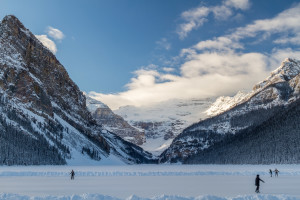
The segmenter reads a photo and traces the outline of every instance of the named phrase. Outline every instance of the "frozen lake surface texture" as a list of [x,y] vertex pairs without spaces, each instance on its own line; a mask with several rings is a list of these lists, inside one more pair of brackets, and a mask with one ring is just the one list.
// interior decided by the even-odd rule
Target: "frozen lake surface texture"
[[[0,167],[0,200],[13,200],[17,199],[26,200],[78,200],[82,199],[101,200],[118,200],[122,199],[131,200],[260,200],[296,200],[300,199],[300,165],[193,165],[135,165],[131,166],[50,166]],[[256,174],[260,174],[261,178],[266,182],[261,184],[261,193],[256,195],[254,183]],[[267,170],[279,168],[279,177],[270,177]],[[75,172],[75,180],[70,180],[69,174],[72,168]]]

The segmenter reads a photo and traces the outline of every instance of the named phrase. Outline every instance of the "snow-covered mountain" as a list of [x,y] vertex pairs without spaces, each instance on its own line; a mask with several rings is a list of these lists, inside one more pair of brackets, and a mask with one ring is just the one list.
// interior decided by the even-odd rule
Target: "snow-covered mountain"
[[187,128],[177,137],[173,141],[169,149],[166,150],[161,156],[161,161],[166,162],[172,162],[183,161],[196,155],[201,153],[204,150],[214,146],[215,143],[222,143],[223,147],[227,144],[223,142],[225,137],[226,138],[233,136],[246,131],[251,132],[256,127],[262,126],[262,125],[276,116],[287,115],[287,113],[283,112],[285,108],[294,106],[299,98],[300,78],[300,61],[288,58],[284,61],[279,68],[272,72],[270,76],[263,81],[254,86],[253,90],[247,94],[238,93],[236,97],[230,98],[219,98],[208,111],[208,113],[219,114],[215,116],[199,122]]
[[119,137],[106,130],[94,120],[86,106],[86,100],[84,95],[70,78],[65,69],[52,53],[14,16],[7,16],[1,21],[0,28],[0,147],[0,165],[29,164],[79,164],[133,163],[153,162],[152,155],[144,151],[139,147],[123,140]]
[[148,151],[154,153],[152,154],[158,155],[166,149],[171,144],[172,140],[188,126],[200,120],[208,117],[208,115],[203,111],[207,110],[212,103],[214,99],[192,99],[186,100],[175,99],[147,106],[138,107],[132,106],[128,106],[122,107],[117,110],[114,110],[115,113],[122,117],[132,126],[136,128],[145,133],[146,140],[141,147]]
[[236,95],[232,97],[228,96],[222,96],[218,98],[217,99],[205,112],[205,113],[211,117],[218,115],[222,113],[239,104],[247,99],[251,94],[252,93],[247,93],[239,91]]
[[266,87],[272,84],[292,79],[292,77],[294,77],[299,74],[300,70],[298,67],[299,63],[299,61],[287,58],[282,64],[281,66],[272,72],[271,71],[271,75],[264,80],[254,86],[252,91],[248,93],[239,91],[236,95],[232,97],[228,96],[222,96],[217,99],[206,112],[210,117],[215,116],[220,114],[246,101],[252,96],[256,93],[262,90]]
[[138,130],[138,129],[133,127],[129,124],[120,116],[115,114],[108,106],[103,103],[92,98],[87,96],[86,103],[87,101],[87,106],[92,115],[96,121],[100,124],[106,129],[116,134],[125,140],[135,144],[138,145],[142,145],[145,141],[145,135],[143,131]]

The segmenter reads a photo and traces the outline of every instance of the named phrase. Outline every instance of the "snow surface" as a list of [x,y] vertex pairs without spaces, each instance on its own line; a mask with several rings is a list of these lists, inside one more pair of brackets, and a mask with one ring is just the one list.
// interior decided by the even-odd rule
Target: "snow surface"
[[241,103],[245,101],[248,97],[250,97],[252,93],[248,93],[240,91],[233,97],[227,96],[222,96],[217,99],[210,107],[210,108],[205,111],[206,114],[212,117],[220,114]]
[[141,147],[145,150],[152,153],[154,156],[158,156],[166,149],[170,146],[174,138],[166,140],[162,137],[157,137],[159,138],[148,138],[146,142],[139,146]]
[[[188,165],[126,165],[122,166],[26,166],[0,167],[0,200],[13,200],[17,199],[26,200],[47,200],[51,199],[70,200],[88,199],[97,200],[118,200],[122,199],[133,200],[260,200],[293,200],[300,199],[300,165]],[[254,181],[256,174],[260,174],[265,183],[261,183],[261,194],[258,195],[254,193],[255,188]],[[270,177],[268,173],[269,168],[275,170],[275,166],[280,172],[278,178]],[[76,174],[74,182],[69,179],[69,173],[73,168]]]
[[[143,132],[145,132],[146,136],[146,141],[141,147],[147,151],[155,155],[160,155],[163,151],[169,147],[173,139],[179,134],[187,127],[194,123],[207,118],[208,116],[205,112],[210,106],[214,101],[214,99],[205,98],[207,99],[172,99],[167,101],[156,103],[151,105],[138,107],[132,106],[125,106],[113,111],[113,112],[122,117],[132,126]],[[145,130],[138,125],[140,122],[153,123],[153,129],[149,130]],[[166,134],[170,132],[175,135],[166,140],[164,139]]]

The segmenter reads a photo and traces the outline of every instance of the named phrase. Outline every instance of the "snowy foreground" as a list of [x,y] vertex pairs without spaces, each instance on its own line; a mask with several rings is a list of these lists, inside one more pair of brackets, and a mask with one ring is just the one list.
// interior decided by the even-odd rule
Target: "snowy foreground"
[[[135,200],[229,200],[256,200],[260,199],[265,200],[293,200],[300,199],[300,165],[280,165],[274,166],[270,165],[195,165],[191,166],[173,165],[136,165],[132,166],[56,166],[0,167],[0,200],[13,200],[17,199],[26,200],[52,200],[56,199],[65,200],[78,200],[82,199],[101,200],[118,200],[122,199]],[[261,183],[261,192],[258,196],[255,191],[254,181],[256,174],[260,174],[262,179],[267,183]],[[280,170],[279,178],[270,177],[268,173],[269,168],[275,170],[275,166]],[[72,168],[76,172],[75,180],[71,181],[69,177],[69,173]]]

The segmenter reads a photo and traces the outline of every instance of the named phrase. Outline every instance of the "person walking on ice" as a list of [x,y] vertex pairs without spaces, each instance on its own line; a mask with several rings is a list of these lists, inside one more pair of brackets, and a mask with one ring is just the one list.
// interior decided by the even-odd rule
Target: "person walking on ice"
[[270,177],[272,177],[272,171],[273,170],[269,169]]
[[70,171],[71,179],[72,180],[74,180],[75,175],[75,171],[74,173],[73,168],[71,172]]
[[278,176],[279,171],[276,167],[274,171],[275,173],[275,177],[279,177]]
[[260,181],[263,181],[261,182],[265,183],[261,178],[260,180],[259,175],[257,175],[255,181],[256,190],[255,191],[256,193],[260,193],[259,189],[260,185]]

